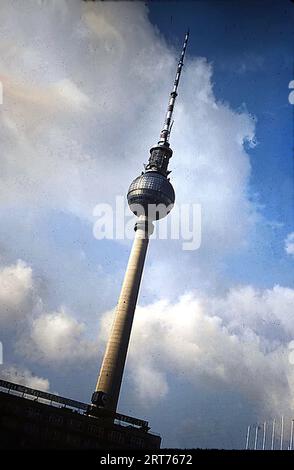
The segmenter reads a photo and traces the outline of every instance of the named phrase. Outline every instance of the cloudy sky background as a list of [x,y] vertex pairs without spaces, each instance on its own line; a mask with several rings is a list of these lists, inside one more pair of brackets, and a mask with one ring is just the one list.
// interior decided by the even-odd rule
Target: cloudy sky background
[[182,251],[182,241],[156,240],[151,241],[133,331],[119,408],[120,412],[148,419],[154,431],[161,432],[164,446],[243,448],[247,425],[284,414],[290,418],[293,412],[294,374],[291,347],[294,336],[293,306],[294,302],[293,269],[294,241],[293,213],[292,108],[288,100],[292,68],[291,4],[273,2],[265,13],[258,1],[250,14],[242,4],[237,9],[232,2],[195,2],[182,7],[172,2],[167,16],[164,3],[104,2],[12,0],[0,4],[0,74],[2,82],[0,184],[1,218],[0,241],[0,328],[5,358],[0,373],[6,379],[88,402],[94,387],[132,241],[95,240],[93,210],[97,203],[113,203],[117,195],[124,195],[131,180],[141,172],[151,147],[158,139],[185,29],[189,25],[191,33],[176,109],[171,144],[175,152],[170,164],[177,203],[199,203],[202,208],[202,243],[199,251]]

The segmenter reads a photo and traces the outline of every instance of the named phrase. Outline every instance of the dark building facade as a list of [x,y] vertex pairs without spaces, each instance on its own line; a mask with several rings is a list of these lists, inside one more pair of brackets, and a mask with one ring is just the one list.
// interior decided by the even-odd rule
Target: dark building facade
[[0,449],[143,449],[160,449],[161,438],[157,435],[150,433],[147,421],[145,421],[116,413],[113,421],[104,416],[91,416],[87,414],[89,408],[87,404],[8,382],[0,379]]

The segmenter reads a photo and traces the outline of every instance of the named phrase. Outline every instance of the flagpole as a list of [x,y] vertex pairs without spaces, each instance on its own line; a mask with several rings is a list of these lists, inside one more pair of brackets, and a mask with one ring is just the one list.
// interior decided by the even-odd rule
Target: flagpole
[[290,443],[289,450],[292,450],[293,440],[293,429],[294,421],[292,418],[291,422],[291,426],[290,439]]
[[283,450],[283,444],[284,428],[284,416],[282,416],[281,419],[281,429],[280,444],[280,450]]
[[246,450],[248,450],[249,446],[250,431],[251,427],[252,426],[248,425],[246,439]]
[[263,437],[262,450],[265,450],[266,436],[266,422],[264,422],[263,429]]
[[257,423],[255,433],[255,437],[254,450],[257,450],[257,442],[258,434],[259,426]]
[[273,419],[272,430],[272,435],[271,446],[271,450],[274,450],[274,445],[275,429],[275,419]]

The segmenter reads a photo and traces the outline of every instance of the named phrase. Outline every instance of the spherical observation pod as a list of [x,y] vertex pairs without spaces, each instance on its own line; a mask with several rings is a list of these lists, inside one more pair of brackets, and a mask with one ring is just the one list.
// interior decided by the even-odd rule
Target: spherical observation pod
[[175,192],[169,180],[165,176],[158,172],[154,171],[147,171],[135,179],[130,185],[127,196],[129,206],[132,212],[137,216],[144,215],[151,219],[156,220],[163,218],[169,213],[173,206],[175,201]]

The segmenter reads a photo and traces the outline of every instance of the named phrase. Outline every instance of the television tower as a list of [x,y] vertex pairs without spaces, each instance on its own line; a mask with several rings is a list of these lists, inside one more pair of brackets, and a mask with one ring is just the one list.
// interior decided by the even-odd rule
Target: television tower
[[116,413],[117,406],[132,326],[146,254],[148,246],[149,238],[153,231],[153,221],[165,217],[172,209],[175,199],[175,192],[169,180],[168,164],[173,152],[169,144],[169,139],[172,126],[172,117],[187,44],[189,35],[189,30],[185,36],[184,42],[175,77],[172,93],[171,91],[163,128],[157,145],[151,148],[148,164],[144,165],[145,171],[132,182],[129,188],[127,196],[129,207],[138,218],[135,227],[135,236],[126,271],[117,306],[114,320],[102,364],[95,391],[92,396],[92,402],[91,413],[95,414],[95,408],[104,409],[111,415]]

